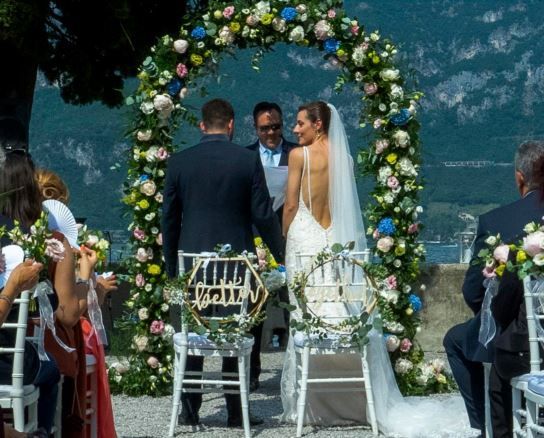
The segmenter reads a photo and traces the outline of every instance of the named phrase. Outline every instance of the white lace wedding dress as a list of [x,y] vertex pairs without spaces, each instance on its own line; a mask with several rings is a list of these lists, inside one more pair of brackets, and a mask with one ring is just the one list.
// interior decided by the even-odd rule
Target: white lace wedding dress
[[[332,384],[311,384],[308,391],[305,424],[337,425],[366,422],[364,396],[364,390],[353,392],[315,392],[321,386],[326,387],[329,391],[333,388],[343,389],[350,388],[352,384]],[[302,195],[302,183],[299,198],[299,205],[297,213],[290,226],[287,237],[286,250],[286,264],[288,280],[290,285],[295,269],[295,252],[314,254],[333,244],[332,224],[328,229],[323,228],[311,213],[311,195],[310,186],[311,176],[309,172],[309,150],[304,146],[304,163],[303,176],[307,174],[309,207],[304,203]],[[282,417],[283,421],[295,422],[297,414],[296,360],[292,336],[290,335],[287,348],[281,382],[281,395],[284,412]],[[309,377],[314,379],[318,375],[326,375],[333,368],[336,374],[343,377],[362,377],[361,359],[353,355],[344,355],[312,356],[310,364]],[[323,303],[318,306],[314,305],[312,311],[318,315],[325,315],[329,317],[340,317],[349,315],[348,311],[343,303]],[[296,299],[290,294],[290,303],[296,305]],[[295,318],[300,317],[297,312],[293,311],[290,317]]]
[[[374,330],[370,334],[370,341],[367,348],[369,368],[379,431],[387,436],[414,438],[431,437],[465,437],[474,436],[478,433],[469,426],[468,417],[461,397],[456,394],[437,397],[403,397],[398,388],[382,335]],[[354,241],[356,250],[360,251],[367,248],[353,170],[353,165],[344,128],[335,107],[328,105],[331,109],[331,122],[329,131],[329,191],[332,225],[325,230],[312,215],[311,206],[304,203],[302,195],[302,181],[297,214],[290,226],[287,237],[286,258],[287,277],[290,284],[296,269],[294,252],[315,253],[335,243]],[[356,392],[321,393],[311,391],[318,385],[312,385],[308,388],[305,424],[314,424],[326,426],[366,422],[366,407],[364,390]],[[285,355],[283,372],[281,380],[281,397],[284,411],[281,420],[295,423],[297,415],[296,359],[292,337],[290,337]],[[312,356],[310,362],[310,377],[317,375],[328,376],[333,369],[336,377],[340,372],[347,376],[361,376],[361,361],[357,356],[337,355],[320,357]],[[332,305],[324,304],[312,311],[330,316],[345,316],[349,311],[341,303]],[[309,168],[309,151],[305,147],[303,176]],[[295,310],[290,316],[295,319],[298,315]],[[305,184],[304,190],[308,190],[311,184]],[[296,300],[291,296],[291,303],[296,305]],[[309,190],[307,198],[311,201],[311,194]]]

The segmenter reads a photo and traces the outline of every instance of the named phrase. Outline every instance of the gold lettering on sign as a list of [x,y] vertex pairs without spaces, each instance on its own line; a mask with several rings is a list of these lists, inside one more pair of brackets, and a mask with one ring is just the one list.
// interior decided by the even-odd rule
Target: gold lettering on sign
[[249,302],[255,304],[258,300],[260,295],[264,289],[262,285],[258,285],[257,290],[253,291],[249,286],[242,285],[242,278],[238,278],[234,283],[231,279],[226,282],[222,278],[217,285],[209,285],[205,284],[201,281],[194,286],[194,304],[198,310],[205,309],[211,305],[220,305],[224,306],[235,305],[241,305],[243,301],[249,299]]

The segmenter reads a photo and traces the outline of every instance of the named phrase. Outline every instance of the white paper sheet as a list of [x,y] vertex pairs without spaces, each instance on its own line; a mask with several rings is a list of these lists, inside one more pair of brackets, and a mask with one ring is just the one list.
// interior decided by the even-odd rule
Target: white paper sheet
[[264,167],[265,176],[268,188],[271,198],[273,198],[273,210],[276,211],[282,206],[285,200],[285,193],[287,184],[288,168],[287,166],[280,166],[276,167]]

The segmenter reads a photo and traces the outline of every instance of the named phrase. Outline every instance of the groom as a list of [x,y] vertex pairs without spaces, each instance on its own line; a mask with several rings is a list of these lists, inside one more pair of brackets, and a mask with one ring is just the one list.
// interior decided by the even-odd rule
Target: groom
[[[229,102],[221,99],[213,99],[202,106],[202,120],[199,125],[203,135],[199,144],[172,155],[168,162],[164,194],[162,225],[163,249],[167,272],[170,278],[177,276],[177,250],[181,249],[187,252],[212,251],[218,243],[231,244],[233,250],[240,253],[245,250],[254,252],[252,224],[255,226],[277,260],[284,260],[283,240],[278,220],[272,209],[272,204],[266,184],[263,168],[258,154],[241,147],[231,142],[234,130],[234,111]],[[179,422],[194,426],[200,422],[198,414],[203,395],[195,393],[183,393],[182,398],[182,411]],[[241,427],[241,408],[239,395],[225,394],[228,414],[227,427]],[[189,356],[186,369],[190,371],[202,371],[203,357]],[[223,358],[223,372],[237,371],[237,358]],[[252,418],[252,424],[259,424],[262,420]]]
[[[515,180],[521,199],[507,205],[500,207],[480,216],[471,264],[466,273],[463,286],[463,297],[476,316],[471,319],[450,329],[446,335],[443,342],[451,369],[465,403],[471,426],[482,431],[482,436],[485,426],[484,399],[484,376],[482,362],[493,363],[495,346],[492,342],[487,349],[478,341],[481,317],[480,313],[485,292],[483,281],[482,266],[473,263],[479,252],[486,247],[485,240],[491,235],[499,235],[504,242],[510,243],[519,239],[526,224],[533,221],[540,222],[544,212],[544,207],[537,189],[538,186],[533,174],[533,164],[544,157],[544,142],[528,141],[519,146],[515,156]],[[493,371],[490,381],[490,395],[501,392],[500,379],[494,379]],[[492,418],[494,434],[498,427],[494,417]],[[512,415],[509,411],[503,415]]]

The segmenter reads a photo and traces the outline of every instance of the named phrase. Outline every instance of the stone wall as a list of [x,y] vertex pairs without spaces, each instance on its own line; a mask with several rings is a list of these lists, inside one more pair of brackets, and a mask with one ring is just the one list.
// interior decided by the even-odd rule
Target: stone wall
[[[421,313],[422,321],[421,332],[416,336],[424,351],[443,352],[442,340],[448,329],[454,325],[465,321],[472,316],[471,312],[464,302],[461,289],[465,273],[468,265],[464,264],[444,264],[442,265],[427,265],[423,267],[422,272],[421,282],[426,285],[426,290],[422,293],[416,292],[421,295],[424,307]],[[111,307],[106,303],[103,308],[103,317],[106,328],[111,333],[113,321],[121,316],[124,311],[122,304],[129,296],[128,283],[123,283],[117,292],[113,293],[111,299]],[[278,309],[269,309],[269,317],[265,322],[263,334],[263,350],[266,350],[271,340],[273,328],[285,327],[282,320],[282,312]]]

